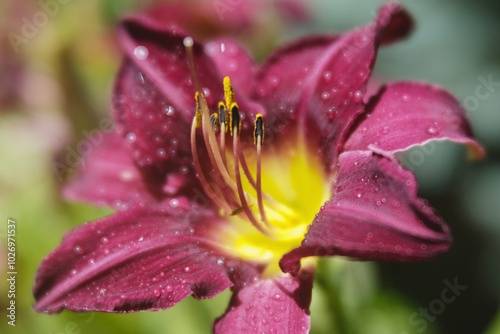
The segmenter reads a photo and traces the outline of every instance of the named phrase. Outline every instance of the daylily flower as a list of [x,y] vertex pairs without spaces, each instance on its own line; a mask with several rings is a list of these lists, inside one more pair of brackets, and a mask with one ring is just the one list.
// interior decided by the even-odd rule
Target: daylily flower
[[410,16],[397,4],[384,5],[373,23],[338,36],[311,36],[286,45],[259,66],[234,42],[224,38],[201,45],[180,30],[142,16],[125,18],[120,29],[120,40],[126,55],[114,87],[113,108],[118,134],[109,136],[87,157],[81,174],[64,190],[68,197],[116,207],[118,213],[77,228],[65,236],[60,246],[41,263],[34,289],[37,311],[58,312],[62,310],[118,312],[166,309],[188,296],[210,298],[230,287],[234,293],[226,313],[214,323],[215,333],[307,333],[310,327],[309,314],[314,267],[318,256],[343,256],[364,260],[416,261],[432,258],[450,248],[450,230],[424,199],[417,197],[417,182],[413,174],[398,163],[397,153],[433,140],[448,140],[468,145],[478,157],[485,153],[474,140],[464,112],[455,98],[441,88],[418,82],[388,83],[364,104],[364,95],[379,45],[391,43],[407,35],[413,25]]

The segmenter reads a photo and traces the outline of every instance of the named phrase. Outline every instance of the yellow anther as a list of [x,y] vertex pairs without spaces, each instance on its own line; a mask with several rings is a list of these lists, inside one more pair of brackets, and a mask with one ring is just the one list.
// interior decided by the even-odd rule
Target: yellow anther
[[195,125],[197,129],[201,124],[202,120],[202,111],[200,105],[200,93],[197,91],[195,94],[195,107]]
[[234,101],[234,91],[229,76],[225,76],[223,80],[223,87],[224,91],[225,105],[231,109],[230,107]]
[[263,115],[259,113],[260,114],[257,114],[255,119],[254,134],[254,144],[257,145],[257,143],[263,144],[265,132],[263,119]]
[[[231,136],[235,135],[239,135],[241,128],[241,117],[239,111],[238,105],[234,102],[233,102],[230,107],[230,125],[231,123],[230,132]],[[236,133],[234,133],[234,129],[236,129]]]

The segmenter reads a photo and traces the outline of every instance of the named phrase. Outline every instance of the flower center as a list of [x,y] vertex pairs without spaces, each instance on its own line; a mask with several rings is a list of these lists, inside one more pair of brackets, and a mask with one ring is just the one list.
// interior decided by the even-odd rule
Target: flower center
[[[297,136],[277,141],[277,145],[264,146],[265,128],[264,119],[261,114],[256,114],[253,135],[253,145],[245,146],[241,140],[241,118],[229,76],[223,79],[224,100],[218,103],[218,113],[210,113],[208,105],[198,83],[189,41],[185,41],[193,82],[195,86],[196,111],[191,128],[191,146],[194,165],[200,182],[205,192],[220,209],[219,214],[225,218],[213,236],[224,251],[232,256],[262,264],[266,267],[264,275],[277,275],[280,271],[278,263],[282,255],[299,246],[309,225],[322,204],[327,200],[330,192],[325,172],[317,158],[308,152],[303,135],[299,129]],[[202,142],[210,161],[211,169],[201,165],[198,153]],[[232,138],[232,145],[226,144],[226,137]]]

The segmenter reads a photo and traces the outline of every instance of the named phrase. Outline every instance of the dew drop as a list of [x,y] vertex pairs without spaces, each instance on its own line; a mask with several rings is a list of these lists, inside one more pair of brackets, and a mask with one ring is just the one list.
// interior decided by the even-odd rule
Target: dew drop
[[402,97],[402,99],[404,102],[408,102],[410,100],[410,96],[408,94],[404,94]]
[[437,128],[433,127],[429,127],[428,129],[427,127],[426,133],[430,135],[437,135],[439,134],[439,130],[438,132]]
[[363,95],[363,94],[360,90],[356,90],[354,93],[353,98],[353,100],[357,103],[361,102]]
[[277,293],[273,295],[272,298],[277,301],[284,301],[284,299],[282,295],[278,293]]
[[203,87],[202,90],[205,97],[208,98],[210,96],[211,92],[209,88],[207,87]]
[[324,74],[322,75],[325,82],[326,83],[330,82],[332,78],[332,73],[330,71],[326,71],[322,73]]
[[179,205],[179,200],[175,198],[174,198],[170,200],[169,203],[170,207],[175,208],[177,208]]
[[172,292],[173,291],[173,287],[171,285],[167,285],[165,288],[166,291],[168,292]]
[[427,248],[428,247],[424,244],[422,244],[420,248],[421,248],[421,250],[425,251]]
[[148,49],[144,46],[137,46],[134,50],[133,52],[135,57],[140,60],[144,60],[148,58],[149,53]]
[[188,266],[187,265],[184,269],[184,272],[188,273],[189,271],[190,273],[191,268]]
[[174,107],[169,105],[164,108],[164,112],[165,112],[167,116],[171,116],[174,115],[175,111],[175,108]]
[[105,244],[106,243],[110,240],[106,237],[104,235],[101,239],[101,243]]
[[156,152],[157,156],[161,158],[165,158],[166,156],[166,150],[163,148],[158,148]]
[[321,93],[321,99],[326,101],[327,100],[330,98],[330,93],[326,91],[325,91]]
[[130,143],[134,143],[136,141],[136,137],[135,133],[131,132],[127,133],[126,137],[126,141]]
[[388,134],[389,132],[389,128],[390,130],[389,126],[384,126],[382,130],[383,135],[384,134]]
[[76,254],[81,254],[83,253],[83,249],[79,246],[78,245],[73,248],[73,249]]
[[70,273],[71,275],[75,275],[79,272],[75,269],[74,269],[73,270],[72,269]]
[[144,239],[144,238],[142,235],[138,240],[138,242],[142,242]]
[[222,258],[218,258],[216,263],[218,264],[216,265],[223,265],[224,263],[224,259]]
[[358,198],[361,198],[362,196],[361,192],[360,194],[359,192],[357,195]]

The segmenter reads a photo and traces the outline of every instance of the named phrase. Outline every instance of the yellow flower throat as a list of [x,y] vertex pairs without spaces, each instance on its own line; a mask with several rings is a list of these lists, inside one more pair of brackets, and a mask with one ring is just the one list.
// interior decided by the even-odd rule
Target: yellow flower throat
[[[205,192],[220,209],[221,223],[211,236],[228,255],[265,265],[264,277],[280,274],[278,262],[284,254],[299,246],[307,230],[307,226],[312,222],[321,205],[328,199],[330,192],[329,183],[319,160],[307,150],[303,134],[299,129],[296,137],[279,140],[277,145],[264,146],[265,128],[263,115],[256,114],[253,135],[255,144],[245,148],[240,140],[241,130],[241,119],[229,76],[223,79],[224,95],[224,102],[219,102],[218,113],[210,114],[207,102],[199,86],[192,54],[192,40],[186,41],[187,37],[184,42],[188,56],[188,60],[195,89],[196,110],[191,129],[191,146],[195,170]],[[198,141],[202,141],[208,154],[211,167],[201,166],[198,154],[199,147]],[[232,145],[226,144],[226,136],[232,139]]]

